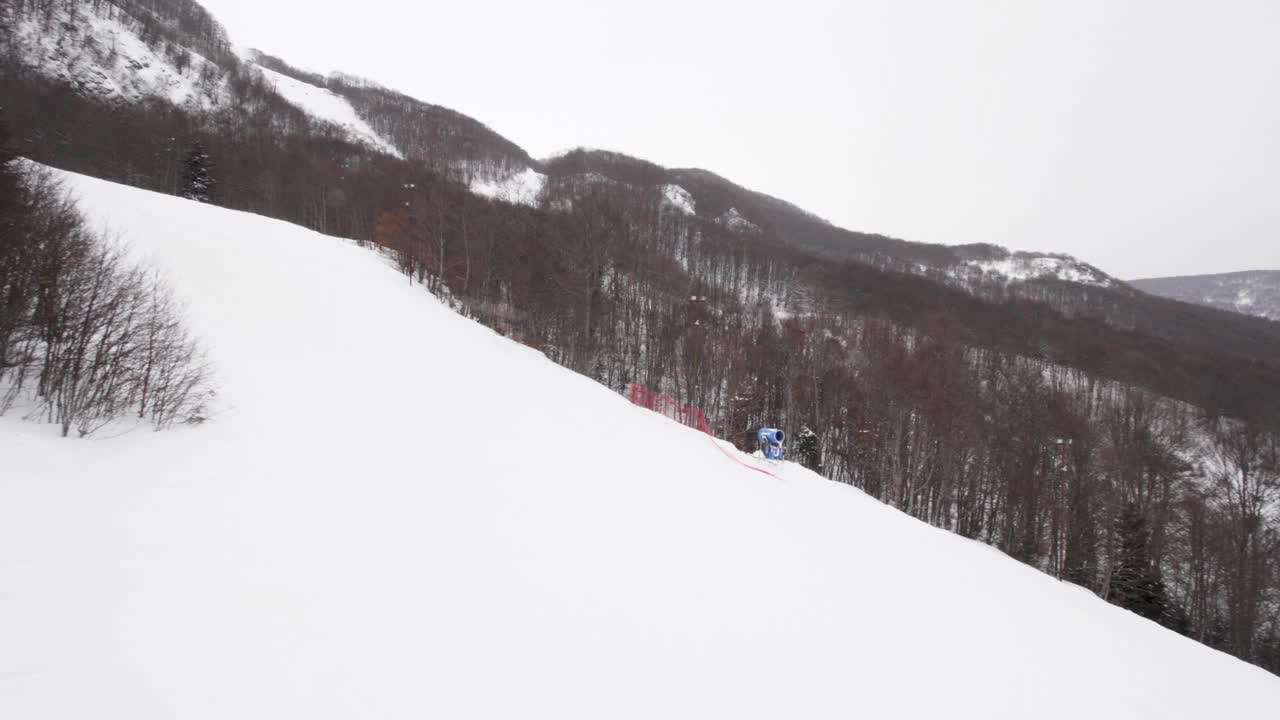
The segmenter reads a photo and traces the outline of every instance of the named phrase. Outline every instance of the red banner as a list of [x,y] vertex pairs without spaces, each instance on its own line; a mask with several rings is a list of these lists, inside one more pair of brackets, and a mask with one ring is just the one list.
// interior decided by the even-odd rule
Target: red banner
[[710,432],[705,412],[700,408],[679,403],[673,396],[661,393],[638,384],[631,384],[629,388],[630,401],[634,404],[656,412],[683,424],[706,433]]

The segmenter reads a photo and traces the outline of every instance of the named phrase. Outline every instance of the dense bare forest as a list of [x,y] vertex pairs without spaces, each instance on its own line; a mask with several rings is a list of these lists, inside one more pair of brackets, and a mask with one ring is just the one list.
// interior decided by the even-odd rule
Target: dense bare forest
[[72,201],[45,171],[21,165],[3,149],[7,136],[0,126],[0,299],[0,415],[16,406],[30,415],[58,425],[62,435],[86,436],[123,417],[137,417],[162,428],[177,422],[198,422],[212,390],[200,350],[184,328],[180,311],[161,278],[128,259],[125,248],[87,229]]
[[[528,159],[517,147],[454,115],[421,113],[414,101],[366,82],[340,78],[325,81],[348,94],[369,122],[411,151],[403,160],[371,152],[285,103],[231,57],[223,75],[235,112],[196,113],[164,102],[109,104],[42,77],[9,58],[0,77],[17,153],[45,163],[167,193],[179,193],[183,158],[197,141],[210,157],[211,201],[365,242],[387,251],[411,282],[421,283],[473,318],[618,391],[639,382],[706,410],[714,433],[750,447],[752,430],[765,424],[812,429],[818,442],[803,458],[834,481],[849,483],[931,524],[991,544],[1010,555],[1217,648],[1280,673],[1280,329],[1264,320],[1234,318],[1121,289],[1083,288],[1064,282],[964,285],[901,267],[958,251],[839,230],[763,195],[746,212],[759,231],[750,233],[704,217],[728,210],[734,187],[704,171],[670,171],[620,156],[569,155],[542,168],[551,177],[535,208],[476,197],[458,179],[467,172],[502,174]],[[661,185],[675,178],[698,197],[698,215],[688,214],[665,198]],[[156,42],[177,43],[191,31],[171,28]],[[842,251],[841,241],[863,244],[858,252]],[[36,12],[45,4],[27,2],[17,11]]]

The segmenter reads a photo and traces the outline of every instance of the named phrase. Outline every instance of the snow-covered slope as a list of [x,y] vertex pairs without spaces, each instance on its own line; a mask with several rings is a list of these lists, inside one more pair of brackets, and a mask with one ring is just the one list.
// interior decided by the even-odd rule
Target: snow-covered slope
[[348,100],[330,90],[312,85],[264,67],[255,65],[280,96],[315,119],[335,125],[343,129],[354,142],[360,143],[396,157],[403,157],[399,150],[375,131],[356,111]]
[[111,101],[134,102],[146,98],[160,98],[179,105],[201,110],[224,106],[228,101],[223,71],[198,54],[188,50],[178,52],[172,57],[159,52],[140,38],[138,21],[109,3],[49,3],[48,15],[34,12],[18,13],[14,10],[0,8],[0,20],[13,23],[11,30],[16,60],[38,73],[69,84],[82,93]]
[[9,718],[629,718],[1272,718],[1280,704],[1280,679],[1106,604],[985,547],[928,527],[853,490],[787,464],[773,477],[749,470],[706,437],[650,413],[453,313],[367,250],[290,225],[84,178],[71,179],[94,223],[108,225],[163,270],[189,305],[191,326],[207,347],[221,383],[223,410],[200,428],[78,441],[57,439],[46,427],[0,418],[0,717]]

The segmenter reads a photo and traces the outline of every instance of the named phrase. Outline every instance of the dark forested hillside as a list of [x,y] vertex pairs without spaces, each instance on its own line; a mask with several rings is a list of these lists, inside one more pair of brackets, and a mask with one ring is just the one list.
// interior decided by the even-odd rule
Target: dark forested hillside
[[340,73],[327,76],[296,69],[282,59],[254,50],[251,56],[255,64],[318,87],[325,88],[347,99],[372,128],[392,143],[406,158],[430,165],[438,174],[453,174],[464,182],[475,177],[500,178],[535,164],[526,151],[473,118],[443,107],[426,103],[385,87],[374,81]]
[[330,79],[329,87],[347,98],[375,129],[388,138],[410,158],[430,165],[439,172],[462,169],[463,175],[502,176],[531,165],[531,159],[523,149],[475,120],[447,108],[422,102],[369,81],[342,75]]
[[[638,382],[706,410],[714,433],[748,446],[752,429],[767,424],[814,430],[811,456],[831,479],[852,484],[926,521],[993,545],[1031,565],[1125,605],[1137,546],[1150,555],[1139,559],[1162,584],[1158,622],[1271,669],[1280,671],[1280,447],[1280,332],[1273,323],[1145,295],[1073,259],[1047,255],[1021,256],[994,246],[943,247],[842,230],[786,202],[747,190],[705,170],[669,170],[619,154],[583,150],[539,162],[477,121],[365,81],[309,75],[264,54],[259,65],[343,95],[404,157],[380,153],[281,99],[244,60],[218,54],[223,73],[209,75],[219,103],[193,104],[162,98],[121,101],[45,71],[22,54],[31,43],[0,35],[0,93],[18,152],[39,162],[176,195],[183,158],[197,141],[210,158],[211,201],[371,244],[387,251],[403,272],[475,319],[618,391]],[[472,174],[498,177],[529,168],[548,175],[533,207],[479,197],[466,186]],[[226,44],[220,28],[173,21],[156,47],[215,51]],[[115,3],[118,12],[190,13],[190,2]],[[8,28],[63,3],[24,2],[5,10]],[[1122,537],[1136,526],[1151,534],[1146,545]]]
[[864,258],[879,255],[884,259],[904,263],[922,262],[931,265],[945,266],[958,263],[961,259],[954,249],[946,246],[913,243],[880,235],[848,231],[838,227],[785,201],[741,187],[709,171],[698,169],[668,169],[617,153],[592,150],[575,150],[544,162],[544,170],[553,177],[594,172],[621,182],[634,185],[673,183],[685,188],[694,197],[699,215],[718,217],[735,208],[749,221],[770,231],[780,239],[837,259]]
[[[715,218],[733,209],[779,243],[808,251],[812,256],[834,261],[853,260],[901,274],[917,274],[995,301],[1017,296],[1051,305],[1067,316],[1097,320],[1124,331],[1134,331],[1209,353],[1226,352],[1247,357],[1280,359],[1280,326],[1185,305],[1141,293],[1088,264],[1063,255],[1015,253],[999,246],[980,244],[949,246],[915,243],[876,234],[855,232],[839,228],[785,201],[743,188],[710,172],[697,169],[669,169],[612,152],[578,150],[545,162],[543,169],[554,177],[595,173],[631,185],[677,184],[691,194],[700,216]],[[985,273],[983,268],[999,268]]]

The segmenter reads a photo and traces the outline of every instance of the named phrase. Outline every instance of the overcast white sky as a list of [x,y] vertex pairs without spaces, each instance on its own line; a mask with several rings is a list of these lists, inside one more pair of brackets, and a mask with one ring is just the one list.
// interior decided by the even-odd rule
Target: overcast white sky
[[410,2],[389,0],[331,3],[297,0],[202,0],[240,45],[260,48],[307,69],[348,71],[473,116],[540,157],[577,145],[618,150],[669,166],[706,168],[747,186],[794,202],[842,226],[932,243],[994,242],[1014,248],[1069,252],[1123,278],[1280,268],[1280,0],[926,1],[921,0],[736,2],[651,0],[622,4],[583,0]]

